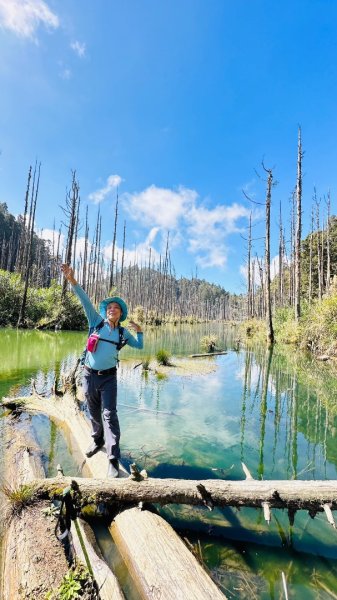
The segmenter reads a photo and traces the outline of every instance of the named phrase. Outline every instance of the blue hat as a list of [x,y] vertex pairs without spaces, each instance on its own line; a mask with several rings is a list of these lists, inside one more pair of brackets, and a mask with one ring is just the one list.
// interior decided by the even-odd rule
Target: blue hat
[[112,297],[104,299],[100,304],[99,307],[99,311],[100,315],[104,318],[106,318],[107,314],[107,306],[113,302],[117,303],[120,307],[122,311],[122,313],[119,321],[121,322],[125,320],[127,318],[128,310],[126,303],[120,298],[118,297]]

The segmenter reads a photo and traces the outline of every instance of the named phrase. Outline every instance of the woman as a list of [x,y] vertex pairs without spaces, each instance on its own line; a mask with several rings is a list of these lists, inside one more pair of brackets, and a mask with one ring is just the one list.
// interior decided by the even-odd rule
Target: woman
[[[107,298],[100,303],[98,314],[87,295],[77,282],[74,276],[74,271],[70,266],[63,264],[61,269],[81,303],[87,317],[90,329],[96,329],[96,333],[99,339],[96,348],[88,349],[86,353],[84,364],[83,389],[91,420],[93,442],[86,451],[86,455],[89,459],[105,444],[109,464],[108,469],[108,477],[118,477],[118,460],[120,456],[120,430],[116,407],[117,399],[117,384],[116,369],[118,362],[118,350],[120,346],[121,338],[120,323],[127,319],[127,307],[124,301],[118,297]],[[143,349],[143,336],[140,326],[130,320],[129,326],[136,331],[137,339],[125,328],[123,328],[123,342],[135,348]]]

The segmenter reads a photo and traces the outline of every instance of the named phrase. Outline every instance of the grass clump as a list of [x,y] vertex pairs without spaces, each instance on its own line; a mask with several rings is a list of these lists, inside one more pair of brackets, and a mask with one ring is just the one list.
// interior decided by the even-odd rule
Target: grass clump
[[150,363],[151,359],[150,357],[144,357],[142,363],[142,367],[143,371],[148,371],[150,367]]
[[8,501],[10,513],[14,516],[15,515],[19,515],[25,507],[32,503],[34,495],[34,489],[29,485],[25,484],[15,488],[6,483],[1,486],[1,490],[3,494],[4,494]]
[[94,600],[99,598],[93,581],[88,569],[82,565],[78,565],[76,568],[72,568],[66,573],[58,589],[49,591],[46,595],[46,600],[70,600],[82,598],[88,600]]
[[210,334],[210,335],[203,336],[200,341],[200,345],[202,349],[209,353],[213,352],[217,349],[218,337],[215,335]]
[[171,366],[171,356],[169,352],[164,349],[160,349],[156,354],[156,358],[159,365],[167,366]]

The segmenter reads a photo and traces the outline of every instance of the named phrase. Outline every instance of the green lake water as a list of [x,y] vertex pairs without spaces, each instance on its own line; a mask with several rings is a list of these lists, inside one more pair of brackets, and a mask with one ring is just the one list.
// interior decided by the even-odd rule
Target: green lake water
[[[337,460],[336,428],[337,424],[337,381],[330,367],[277,348],[271,354],[263,346],[240,350],[235,329],[216,324],[160,328],[146,331],[145,349],[141,352],[124,348],[121,354],[118,400],[122,436],[121,440],[122,460],[126,464],[133,460],[155,477],[244,479],[241,462],[246,464],[255,479],[335,479]],[[312,520],[306,511],[299,511],[291,528],[286,512],[273,510],[271,523],[267,526],[260,509],[217,509],[211,512],[204,508],[171,506],[160,509],[165,518],[192,544],[228,598],[249,599],[277,599],[286,597],[282,586],[282,571],[287,579],[288,598],[305,599],[337,598],[337,533],[320,513]],[[38,389],[49,389],[55,377],[72,365],[81,351],[86,334],[74,332],[49,333],[30,331],[0,330],[0,396],[29,393],[31,376],[36,379]],[[140,359],[152,355],[160,348],[169,349],[174,356],[183,356],[200,351],[200,338],[211,331],[217,334],[220,346],[228,351],[226,355],[197,360],[211,362],[216,368],[210,373],[160,377],[153,373],[145,374],[127,359]],[[34,416],[31,420],[36,436],[43,449],[46,473],[54,475],[57,462],[61,462],[66,474],[76,474],[78,468],[68,451],[62,435],[45,416]],[[102,530],[99,536],[103,552],[110,554],[106,537]],[[129,583],[128,598],[134,598]]]

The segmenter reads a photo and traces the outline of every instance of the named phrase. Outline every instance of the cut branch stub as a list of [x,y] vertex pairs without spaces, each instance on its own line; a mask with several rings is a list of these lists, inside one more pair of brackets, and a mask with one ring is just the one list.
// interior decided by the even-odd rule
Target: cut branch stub
[[203,504],[211,511],[213,510],[214,506],[214,504],[210,493],[208,492],[203,484],[199,483],[196,487],[198,491],[201,496]]

